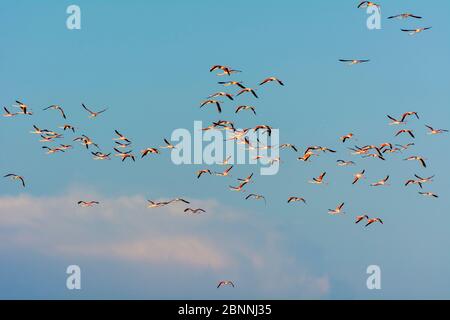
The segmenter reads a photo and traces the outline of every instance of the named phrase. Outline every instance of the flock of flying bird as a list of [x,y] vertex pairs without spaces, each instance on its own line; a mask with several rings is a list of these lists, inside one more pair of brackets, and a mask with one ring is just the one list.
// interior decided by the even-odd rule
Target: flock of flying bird
[[[252,128],[238,129],[232,121],[224,120],[218,120],[202,130],[223,130],[228,132],[228,138],[246,146],[247,150],[290,149],[297,153],[301,150],[293,144],[287,143],[276,146],[263,145],[259,140],[251,141],[248,136],[250,130],[271,136],[272,126],[265,124],[258,125]],[[246,95],[258,99],[258,89],[246,86],[242,81],[219,81],[218,84],[226,88],[238,88],[236,93],[219,91],[208,96],[206,100],[201,102],[200,108],[212,105],[220,115],[224,102],[217,100],[220,96],[233,103],[238,96]],[[349,147],[352,155],[364,158],[373,158],[385,161],[389,154],[400,153],[414,146],[413,141],[404,145],[387,142],[381,144]],[[119,157],[123,163],[126,160],[136,161],[136,155],[130,150],[133,141],[115,129],[114,147],[115,157]],[[111,153],[102,152],[99,145],[86,135],[82,134],[72,139],[73,142],[79,142],[85,149],[89,150],[94,160],[111,160]],[[309,162],[321,154],[328,153],[336,153],[337,151],[327,147],[319,146],[309,146],[297,159],[304,162]],[[53,143],[62,138],[63,134],[33,125],[32,134],[39,135],[42,143]],[[197,180],[204,175],[213,175],[223,177],[229,176],[235,165],[229,165],[231,157],[227,157],[220,165],[228,166],[224,171],[215,172],[207,168],[196,172]],[[22,115],[31,117],[33,113],[27,104],[16,100],[18,112],[12,112],[4,106],[4,117],[11,118]],[[173,149],[177,148],[169,140],[163,139],[165,145],[157,147],[148,147],[140,151],[141,158],[162,153],[162,149]],[[419,114],[415,112],[406,112],[397,118],[387,115],[391,126],[405,126],[411,117],[419,119]],[[218,72],[216,76],[231,76],[242,72],[225,65],[215,65],[210,68],[210,72]],[[191,204],[183,198],[176,198],[165,201],[148,200],[148,208],[158,208],[176,203]],[[237,186],[229,186],[230,191],[245,192],[244,187],[253,181],[253,172],[244,178],[238,178]],[[433,181],[434,176],[423,178],[416,174],[414,178],[405,182],[405,186],[416,185],[422,189],[425,184]],[[71,144],[59,144],[53,147],[43,146],[47,154],[62,153],[74,148]],[[365,221],[366,227],[374,223],[384,223],[379,217],[372,218],[364,213],[356,217],[355,224]],[[272,76],[264,79],[259,83],[258,88],[272,83],[284,87],[284,82],[278,78]],[[235,114],[248,111],[257,116],[255,105],[236,105]],[[97,118],[109,109],[106,108],[98,111],[93,111],[84,104],[80,105],[87,112],[90,118]],[[422,17],[408,13],[404,13],[388,17],[388,19],[422,19]],[[422,167],[427,168],[426,159],[421,156],[413,155],[403,159],[407,161],[417,161]],[[319,185],[326,184],[326,172],[322,172],[319,176],[312,178],[309,183]],[[12,173],[8,173],[3,177],[18,181],[22,186],[26,186],[25,177]],[[415,134],[410,128],[400,128],[394,136],[408,135],[411,139],[415,139]],[[339,59],[339,61],[350,65],[354,65],[369,62],[369,59]],[[387,186],[391,176],[387,175],[382,179],[370,184],[371,187],[378,187]],[[42,110],[57,110],[65,121],[68,116],[60,105],[52,105]],[[77,204],[81,207],[92,207],[101,203],[94,200],[80,200]],[[429,135],[436,135],[449,132],[444,129],[438,129],[426,124]],[[333,215],[342,214],[345,205],[344,201],[334,209],[329,209],[328,214]],[[299,196],[291,196],[286,200],[289,204],[297,202],[307,203],[306,198]],[[250,193],[245,196],[245,200],[253,199],[266,201],[265,195]],[[74,135],[78,129],[72,125],[67,123],[59,127],[65,132],[69,131]],[[195,214],[205,213],[206,209],[186,207],[183,212]],[[356,137],[352,132],[338,138],[344,145]],[[365,175],[365,169],[354,174],[352,185],[357,184]],[[400,29],[404,32],[414,35],[431,28],[427,27],[415,29]],[[357,165],[354,161],[338,159],[336,164],[341,167]],[[368,1],[362,1],[357,8],[365,8],[374,6],[380,9],[378,4]],[[233,282],[228,280],[219,281],[218,288],[225,285],[234,286]],[[437,193],[420,191],[420,195],[437,198]],[[280,162],[280,157],[267,159],[269,163]],[[254,159],[262,159],[264,156],[259,155]]]

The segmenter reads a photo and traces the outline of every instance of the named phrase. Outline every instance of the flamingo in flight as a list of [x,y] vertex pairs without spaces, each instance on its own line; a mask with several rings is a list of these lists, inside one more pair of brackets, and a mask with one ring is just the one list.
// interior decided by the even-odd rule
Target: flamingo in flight
[[250,174],[250,175],[243,179],[239,178],[238,177],[238,181],[240,181],[246,183],[250,183],[253,176],[253,173]]
[[269,77],[263,80],[263,81],[259,83],[260,86],[270,82],[276,81],[279,85],[284,86],[284,83],[279,79],[275,77]]
[[190,212],[194,214],[201,212],[202,213],[206,213],[206,211],[204,209],[200,208],[192,209],[194,208],[188,208],[184,209],[184,211],[185,213]]
[[112,140],[119,141],[124,141],[128,143],[129,145],[131,142],[131,141],[123,135],[117,130],[115,130],[115,132],[118,137],[119,138],[115,138]]
[[238,192],[244,192],[246,191],[242,188],[247,184],[245,183],[241,183],[240,185],[235,187],[233,186],[229,186],[230,190]]
[[158,208],[169,204],[171,202],[165,201],[161,202],[157,202],[152,200],[147,200],[148,204],[147,207],[150,208]]
[[212,123],[216,126],[225,127],[229,127],[235,131],[233,122],[226,120],[220,120]]
[[[375,150],[379,156],[380,157],[382,158],[382,153],[379,147],[374,145],[368,145],[363,147],[360,149],[368,151],[373,150]],[[366,155],[369,157],[375,157],[375,158],[377,157],[370,154]],[[381,159],[383,160],[385,159]]]
[[174,199],[173,199],[168,202],[169,204],[171,203],[178,202],[182,202],[186,204],[190,204],[190,202],[182,198],[176,198]]
[[393,122],[388,123],[390,124],[388,125],[401,125],[407,123],[402,120],[395,119],[395,118],[389,115],[386,116]]
[[93,159],[96,160],[111,160],[110,155],[112,154],[110,153],[106,154],[99,152],[92,152],[90,153],[94,156]]
[[118,141],[115,141],[116,147],[117,148],[125,149],[131,145],[131,143],[122,143]]
[[390,16],[386,19],[406,19],[410,18],[421,19],[423,18],[420,16],[419,16],[409,13],[401,13],[403,14],[392,15],[394,16]]
[[58,110],[61,114],[64,119],[66,119],[66,115],[62,107],[58,105],[52,105],[43,109],[44,111],[47,110],[51,109],[56,110]]
[[383,224],[383,221],[379,218],[371,218],[367,220],[367,224],[364,226],[366,227],[374,223],[378,222],[382,224]]
[[45,149],[49,150],[45,153],[49,154],[53,154],[59,152],[65,152],[63,148],[58,147],[54,148],[51,148],[47,146],[43,146],[42,149]]
[[425,28],[409,29],[401,29],[401,31],[405,32],[412,36],[420,33],[426,30],[428,30],[432,28],[433,27],[423,27]]
[[24,188],[25,186],[25,179],[23,177],[16,174],[11,173],[9,174],[4,175],[4,178],[8,178],[8,177],[12,179],[13,180],[19,180]]
[[210,68],[210,72],[212,72],[216,70],[222,70],[223,72],[223,73],[217,75],[229,75],[229,76],[233,73],[242,72],[238,70],[234,70],[229,67],[221,65],[215,65]]
[[223,286],[232,286],[234,288],[235,286],[233,282],[228,280],[223,280],[219,282],[217,286],[217,288],[219,288]]
[[411,156],[403,160],[408,161],[410,161],[414,160],[419,161],[421,165],[425,168],[427,167],[426,163],[424,158],[419,156]]
[[82,137],[78,137],[73,140],[74,141],[79,141],[87,148],[85,149],[89,149],[89,146],[92,145],[99,149],[100,149],[98,145],[99,144],[94,143],[90,138],[85,135],[80,136]]
[[28,105],[25,104],[17,100],[16,99],[16,103],[18,104],[17,108],[18,106],[21,110],[22,111],[17,114],[30,115],[34,114],[33,113],[27,110],[29,110],[29,109]]
[[336,153],[336,151],[332,149],[326,147],[318,146],[310,146],[306,149],[305,153],[308,153],[310,151],[314,151],[318,150],[324,152],[324,153],[328,152],[332,153]]
[[426,178],[423,178],[419,176],[416,173],[415,176],[418,180],[419,182],[423,184],[424,183],[432,182],[434,180],[431,180],[435,177],[434,175]]
[[256,200],[262,200],[260,199],[264,200],[264,203],[267,204],[266,202],[266,198],[262,195],[256,194],[252,194],[254,193],[248,195],[244,198],[247,200],[251,198],[255,199]]
[[231,155],[229,156],[223,160],[224,161],[217,163],[220,165],[224,166],[229,164],[232,157]]
[[265,133],[266,131],[268,135],[271,136],[272,130],[273,130],[271,126],[267,125],[258,125],[253,128],[254,133],[255,132],[257,132],[259,130],[264,130]]
[[279,147],[279,149],[290,148],[296,152],[298,152],[298,150],[296,146],[292,144],[288,143],[284,143],[286,144],[281,144]]
[[382,7],[380,5],[370,1],[362,1],[357,7],[357,8],[361,8],[376,7],[379,9]]
[[379,149],[382,151],[383,148],[386,148],[393,149],[393,147],[392,143],[386,142],[381,144],[380,143]]
[[41,137],[42,139],[38,141],[41,142],[53,142],[54,138],[52,137],[41,135]]
[[231,86],[235,85],[241,88],[241,89],[245,89],[246,87],[241,83],[243,82],[237,81],[229,81],[225,82],[219,82],[217,83],[225,86]]
[[337,160],[337,165],[340,166],[346,166],[355,165],[355,162],[351,161],[339,160]]
[[418,193],[424,196],[432,197],[436,198],[440,197],[436,194],[431,192],[420,192]]
[[402,116],[401,121],[403,122],[405,121],[407,117],[415,115],[414,116],[418,119],[420,119],[418,113],[413,111],[408,111],[410,112],[405,112]]
[[162,146],[159,148],[172,149],[176,149],[176,147],[166,139],[165,138],[163,139],[166,145],[167,146]]
[[287,201],[287,203],[296,202],[302,201],[305,205],[306,204],[306,200],[302,197],[298,197],[292,196],[293,197],[289,197]]
[[250,93],[256,98],[258,98],[258,95],[256,93],[256,89],[245,87],[241,89],[237,94],[237,96],[238,96],[244,93]]
[[50,131],[43,134],[53,139],[62,138],[63,138],[63,135],[61,134],[59,134],[55,132]]
[[230,75],[233,74],[242,72],[242,71],[234,69],[229,69],[226,73],[224,70],[224,72],[216,74],[218,76]]
[[357,216],[356,219],[355,224],[357,224],[363,220],[365,219],[369,219],[368,215],[359,215],[361,216]]
[[356,155],[364,155],[369,153],[370,149],[365,148],[361,148],[357,146],[354,147],[356,148],[349,148],[349,150],[355,151],[351,154]]
[[449,132],[449,130],[443,129],[435,129],[432,127],[428,125],[424,125],[429,129],[429,132],[426,134],[433,135],[440,134]]
[[390,176],[388,174],[385,179],[384,177],[384,179],[377,182],[371,184],[371,186],[377,187],[375,186],[381,186],[388,185],[387,182],[389,180]]
[[94,207],[92,206],[97,205],[100,203],[97,201],[78,201],[78,203],[77,204],[82,207]]
[[3,115],[3,117],[13,117],[19,114],[17,113],[12,113],[5,107],[3,107],[3,108],[5,112]]
[[422,184],[423,183],[419,180],[409,179],[411,180],[407,180],[405,184],[405,186],[407,186],[411,184],[415,184],[420,185],[418,186],[422,189],[423,188]]
[[34,131],[30,131],[30,133],[34,134],[45,135],[43,134],[48,134],[49,132],[49,130],[45,129],[41,129],[39,128],[35,125],[33,125]]
[[224,177],[229,176],[230,176],[229,172],[232,170],[233,166],[232,164],[231,166],[226,169],[224,170],[226,171],[220,172],[215,172],[215,175]]
[[381,160],[385,161],[385,158],[382,156],[378,154],[376,154],[368,153],[368,154],[361,156],[364,158],[377,158]]
[[390,149],[386,149],[381,152],[385,153],[392,153],[401,152],[401,149],[399,148],[394,148]]
[[121,157],[123,163],[127,158],[129,158],[135,162],[135,157],[132,153],[131,154],[132,150],[128,151],[124,151],[122,152],[115,148],[112,149],[118,153],[114,155],[120,157]]
[[74,133],[75,133],[75,127],[71,125],[67,124],[64,125],[58,128],[63,129],[63,131],[70,130]]
[[245,105],[241,105],[236,108],[235,113],[238,113],[243,110],[251,110],[254,114],[255,116],[256,114],[255,107],[253,106]]
[[314,178],[310,181],[309,182],[309,183],[316,184],[322,184],[325,182],[323,181],[326,174],[326,172],[323,172],[319,177],[315,178]]
[[348,140],[352,138],[354,135],[353,133],[350,133],[346,135],[340,137],[340,140],[344,143]]
[[103,109],[103,110],[96,112],[93,111],[86,107],[84,103],[82,103],[82,107],[90,114],[89,117],[89,118],[93,119],[91,118],[95,118],[97,117],[101,114],[108,110],[108,108]]
[[416,145],[413,143],[409,143],[405,145],[396,144],[396,146],[400,147],[401,151],[404,151],[410,148],[410,147]]
[[211,175],[212,173],[210,169],[203,169],[196,172],[196,173],[198,180],[202,175],[207,173]]
[[73,149],[73,146],[71,145],[60,144],[60,147],[59,148],[63,151],[71,149]]
[[156,148],[145,148],[147,149],[141,150],[141,158],[143,158],[149,154],[158,154],[160,153],[158,149]]
[[412,138],[416,138],[415,137],[413,133],[412,130],[406,129],[401,129],[403,130],[399,130],[395,135],[396,136],[401,135],[399,134],[408,133]]
[[357,173],[354,175],[354,179],[352,183],[353,185],[357,183],[361,178],[364,178],[365,170],[360,171],[362,172]]
[[349,65],[355,65],[370,62],[370,60],[368,59],[339,59],[339,61],[345,63]]
[[328,213],[334,215],[342,213],[345,213],[342,210],[344,206],[345,203],[342,203],[339,205],[334,209],[330,209],[329,208]]
[[221,96],[227,97],[230,100],[234,100],[233,97],[233,95],[229,93],[225,92],[217,92],[213,94],[209,96],[208,95],[208,99],[211,99]]
[[215,104],[217,108],[218,112],[219,113],[223,112],[222,111],[220,103],[221,103],[220,101],[211,99],[209,99],[204,101],[203,101],[200,106],[200,108],[201,108],[206,105],[211,104]]

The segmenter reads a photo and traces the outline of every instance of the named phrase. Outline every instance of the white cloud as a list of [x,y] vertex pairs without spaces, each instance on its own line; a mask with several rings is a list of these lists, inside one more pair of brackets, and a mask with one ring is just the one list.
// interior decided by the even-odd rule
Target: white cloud
[[218,270],[223,269],[229,266],[229,262],[226,256],[218,251],[214,246],[208,244],[203,240],[198,237],[192,236],[154,237],[133,241],[86,246],[87,245],[61,245],[56,247],[57,251],[65,254],[96,257],[111,257],[133,262],[155,264],[168,264],[177,263],[199,268],[209,267]]
[[270,225],[260,221],[256,214],[234,210],[212,200],[191,200],[191,206],[205,208],[208,213],[200,215],[187,215],[183,213],[184,205],[178,204],[156,209],[146,209],[146,199],[140,195],[109,198],[94,193],[95,199],[100,201],[100,206],[91,208],[79,208],[75,202],[83,198],[80,191],[72,190],[65,195],[46,197],[38,197],[27,195],[0,197],[0,249],[5,246],[17,246],[35,251],[42,255],[73,258],[80,257],[96,260],[103,259],[114,259],[123,263],[130,263],[155,267],[161,272],[166,272],[166,266],[179,265],[200,271],[205,270],[212,271],[220,279],[226,274],[236,280],[252,286],[264,297],[282,298],[288,295],[306,298],[326,296],[330,290],[327,276],[313,274],[285,250],[280,239],[281,235],[272,230]]

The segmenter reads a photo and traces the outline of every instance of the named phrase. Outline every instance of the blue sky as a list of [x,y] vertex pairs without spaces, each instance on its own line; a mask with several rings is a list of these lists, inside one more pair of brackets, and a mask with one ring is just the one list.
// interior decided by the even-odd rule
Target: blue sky
[[[424,124],[450,129],[448,80],[450,47],[449,3],[442,1],[378,1],[382,6],[382,30],[367,30],[365,10],[356,9],[357,1],[286,1],[282,4],[266,1],[230,1],[215,1],[133,1],[132,5],[121,1],[76,1],[81,8],[82,30],[67,30],[66,24],[68,1],[22,1],[12,4],[0,3],[0,24],[3,30],[0,57],[1,106],[10,106],[18,99],[28,104],[35,113],[32,117],[0,118],[1,170],[25,175],[28,185],[24,191],[6,179],[0,183],[0,253],[6,262],[0,265],[0,298],[313,298],[336,299],[449,298],[450,273],[448,197],[448,136],[427,136]],[[258,169],[246,166],[236,168],[233,178],[206,177],[197,181],[194,172],[204,166],[171,164],[169,152],[134,163],[95,161],[77,143],[72,151],[51,156],[44,154],[36,136],[29,134],[33,124],[55,130],[64,123],[56,111],[41,111],[51,104],[61,104],[68,115],[68,121],[99,143],[105,151],[111,149],[115,128],[134,140],[135,152],[146,147],[157,146],[177,128],[192,129],[194,121],[233,120],[240,128],[266,123],[280,130],[281,142],[293,143],[302,149],[310,145],[322,145],[339,150],[336,155],[322,155],[310,163],[299,162],[290,150],[281,150],[282,166],[276,176],[257,176],[248,191],[264,194],[269,204],[243,200],[243,195],[227,189],[236,176],[245,176]],[[409,137],[393,137],[397,127],[388,127],[386,114],[397,116],[407,111],[418,111],[421,118],[407,124],[417,135],[414,149],[389,156],[387,161],[353,158],[338,137],[353,131],[360,145],[387,142],[408,143]],[[259,89],[260,100],[244,97],[233,103],[227,102],[220,117],[211,109],[199,109],[200,102],[208,95],[223,89],[215,83],[222,79],[208,72],[213,64],[225,64],[244,72],[232,78],[253,86],[271,74],[285,81],[285,88],[271,84]],[[208,209],[206,216],[185,217],[180,206],[153,211],[146,209],[145,199],[167,199],[181,195]],[[403,183],[415,174],[437,177],[426,189],[440,194],[437,200],[420,197],[415,186],[404,188]],[[65,267],[76,263],[82,268],[82,291],[75,292],[65,289]],[[372,292],[366,288],[366,267],[376,263],[382,270],[382,290]],[[364,212],[383,218],[384,224],[365,229],[352,223],[355,216]],[[386,16],[407,11],[423,16],[422,21],[389,21]],[[98,197],[103,205],[88,211],[76,207],[77,199]],[[95,110],[108,107],[108,111],[92,122],[81,107],[82,101]],[[337,62],[341,58],[371,58],[370,64],[348,67]],[[233,113],[236,104],[256,104],[258,115]],[[312,186],[306,181],[327,170],[329,186]],[[434,29],[412,37],[400,32],[400,28],[430,26]],[[347,215],[330,217],[326,210],[345,200]],[[414,162],[401,161],[408,155],[426,156],[429,168],[423,169]],[[375,190],[367,185],[383,178],[390,173],[393,185]],[[215,290],[215,283],[223,278],[235,280],[236,289]],[[293,195],[305,196],[309,205],[286,205],[286,199]],[[365,168],[368,176],[360,185],[351,186],[352,175]],[[340,158],[357,162],[356,167],[338,168],[334,162]],[[70,142],[72,135],[67,133],[64,142]]]

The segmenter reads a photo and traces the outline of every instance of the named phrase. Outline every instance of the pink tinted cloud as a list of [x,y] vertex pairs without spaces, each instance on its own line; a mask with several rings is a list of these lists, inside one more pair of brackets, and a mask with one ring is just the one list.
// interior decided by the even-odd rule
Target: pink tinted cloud
[[[180,204],[156,209],[148,209],[145,196],[138,195],[111,198],[93,193],[95,199],[100,201],[100,206],[92,208],[81,208],[76,205],[77,200],[84,199],[83,190],[72,190],[66,194],[57,196],[38,197],[27,195],[12,197],[0,197],[0,229],[8,229],[7,233],[0,232],[0,251],[2,246],[19,246],[34,250],[41,254],[74,258],[82,257],[94,260],[103,259],[113,259],[127,263],[141,264],[159,267],[160,272],[165,272],[167,265],[180,265],[199,270],[210,270],[220,278],[227,275],[241,282],[247,281],[264,297],[283,298],[284,294],[297,295],[304,298],[326,296],[330,290],[329,277],[322,275],[315,275],[284,249],[281,240],[283,236],[259,219],[254,220],[255,214],[247,213],[227,207],[213,200],[192,200],[192,206],[205,208],[208,213],[197,216],[183,214],[184,206]],[[242,230],[243,225],[252,226],[251,232]]]

